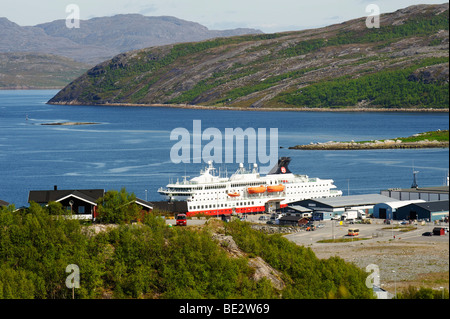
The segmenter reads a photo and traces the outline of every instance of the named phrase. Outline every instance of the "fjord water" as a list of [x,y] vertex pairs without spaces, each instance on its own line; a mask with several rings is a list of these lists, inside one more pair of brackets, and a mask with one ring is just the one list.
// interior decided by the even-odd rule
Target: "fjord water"
[[[176,128],[185,128],[192,133],[194,120],[201,120],[202,130],[212,127],[224,132],[226,128],[266,128],[268,134],[270,128],[278,128],[278,147],[278,156],[290,156],[292,160],[290,166],[292,172],[317,177],[334,179],[335,185],[347,195],[377,193],[386,188],[411,186],[413,166],[418,172],[419,187],[443,185],[447,174],[449,163],[449,149],[372,150],[350,151],[311,151],[287,150],[289,146],[314,142],[382,139],[409,136],[415,133],[449,128],[448,113],[396,113],[392,112],[372,113],[330,112],[272,112],[205,110],[146,107],[78,106],[47,105],[46,101],[56,94],[55,90],[37,91],[0,91],[0,169],[1,173],[0,198],[19,207],[27,204],[28,191],[33,190],[53,189],[54,184],[60,189],[80,189],[101,188],[107,190],[125,188],[142,199],[161,200],[156,189],[185,175],[195,177],[206,163],[175,164],[171,161],[170,150],[176,142],[170,140],[170,132]],[[39,125],[59,122],[95,122],[101,124],[71,126]],[[237,168],[239,163],[215,165],[223,172],[227,171],[229,177]],[[203,141],[203,147],[210,141]]]

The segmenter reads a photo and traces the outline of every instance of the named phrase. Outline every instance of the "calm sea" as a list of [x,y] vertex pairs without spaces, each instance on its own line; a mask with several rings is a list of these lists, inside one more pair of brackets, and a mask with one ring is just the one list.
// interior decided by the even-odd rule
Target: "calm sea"
[[[290,168],[294,173],[305,174],[311,177],[332,178],[345,195],[377,193],[386,188],[411,186],[413,166],[418,172],[418,183],[421,187],[443,185],[447,174],[449,163],[449,149],[389,150],[343,151],[311,151],[287,150],[289,146],[314,142],[382,139],[408,136],[420,132],[449,128],[449,113],[344,113],[322,112],[266,112],[176,109],[165,108],[88,106],[55,106],[45,104],[58,91],[46,90],[42,91],[0,91],[0,198],[19,207],[27,204],[28,191],[52,189],[55,184],[60,189],[78,189],[101,188],[107,190],[125,188],[142,199],[161,200],[156,189],[184,175],[194,177],[205,164],[174,164],[170,158],[170,150],[176,142],[170,140],[170,132],[176,128],[184,128],[193,133],[193,120],[201,120],[202,130],[211,127],[225,133],[225,128],[267,128],[278,128],[278,156],[290,156],[292,160]],[[42,123],[69,122],[96,122],[101,124],[77,126],[47,126]],[[215,165],[229,175],[237,169],[238,163]]]

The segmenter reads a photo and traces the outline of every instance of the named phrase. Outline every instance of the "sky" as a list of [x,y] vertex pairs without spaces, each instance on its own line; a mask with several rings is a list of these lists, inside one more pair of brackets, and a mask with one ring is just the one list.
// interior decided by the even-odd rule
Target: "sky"
[[66,11],[66,7],[70,4],[76,4],[79,9],[81,21],[95,17],[112,16],[117,14],[138,13],[147,16],[172,16],[182,19],[199,23],[211,29],[218,30],[238,28],[255,28],[267,33],[299,30],[320,27],[343,22],[351,19],[369,16],[370,12],[366,12],[366,7],[370,4],[376,4],[382,13],[392,12],[411,5],[422,4],[439,4],[449,2],[444,0],[348,0],[208,0],[0,0],[0,17],[4,17],[22,26],[30,26],[59,19],[65,19],[70,15]]

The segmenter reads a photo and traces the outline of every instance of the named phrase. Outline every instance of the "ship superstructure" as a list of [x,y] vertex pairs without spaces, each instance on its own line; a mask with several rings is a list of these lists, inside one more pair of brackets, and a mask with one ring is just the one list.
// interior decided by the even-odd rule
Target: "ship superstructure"
[[204,214],[209,215],[216,215],[242,213],[255,213],[270,212],[277,208],[282,208],[293,202],[305,199],[314,198],[336,197],[342,195],[341,191],[337,190],[331,179],[310,178],[306,175],[293,174],[288,168],[290,157],[283,157],[278,160],[278,164],[264,177],[259,174],[257,165],[255,163],[252,169],[245,169],[242,163],[239,168],[231,177],[222,177],[216,173],[212,162],[208,162],[208,166],[200,172],[200,175],[189,180],[185,177],[183,181],[169,184],[164,188],[160,188],[158,192],[168,201],[187,201],[188,215]]

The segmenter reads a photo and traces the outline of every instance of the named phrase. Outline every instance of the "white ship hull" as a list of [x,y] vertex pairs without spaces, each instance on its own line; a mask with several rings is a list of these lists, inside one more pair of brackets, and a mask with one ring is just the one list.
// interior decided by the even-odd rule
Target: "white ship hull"
[[229,178],[213,175],[214,169],[211,163],[199,176],[189,180],[168,184],[165,188],[161,188],[157,191],[168,201],[187,201],[188,216],[200,214],[211,215],[270,212],[276,209],[285,207],[290,203],[311,198],[321,198],[342,196],[342,192],[337,190],[331,179],[310,178],[305,175],[295,175],[288,170],[289,158],[281,158],[276,166],[266,176],[260,176],[255,165],[252,171],[245,170],[241,164],[239,170]]

